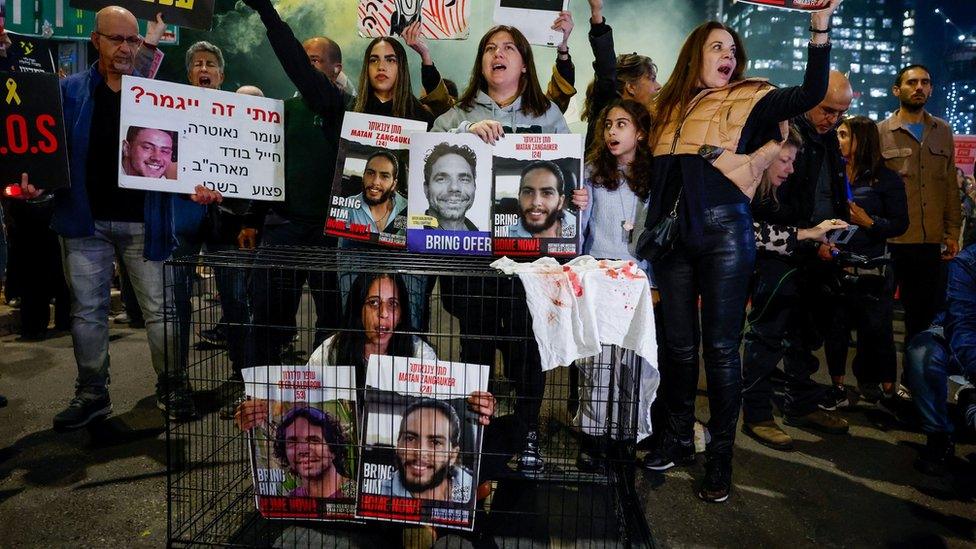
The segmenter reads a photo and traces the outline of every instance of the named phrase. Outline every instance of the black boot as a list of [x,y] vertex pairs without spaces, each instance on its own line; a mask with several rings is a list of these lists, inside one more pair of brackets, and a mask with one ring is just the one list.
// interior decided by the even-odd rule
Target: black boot
[[607,459],[607,446],[605,436],[597,437],[584,434],[581,434],[579,454],[577,460],[577,466],[580,471],[586,473],[604,472]]
[[925,474],[935,476],[941,476],[945,474],[949,463],[954,455],[954,446],[949,433],[931,433],[927,435],[927,441],[926,445],[920,452],[918,457],[915,462],[916,469]]
[[714,503],[721,503],[728,500],[732,486],[732,468],[731,457],[708,458],[705,465],[705,477],[699,489],[698,494],[699,498],[707,502]]

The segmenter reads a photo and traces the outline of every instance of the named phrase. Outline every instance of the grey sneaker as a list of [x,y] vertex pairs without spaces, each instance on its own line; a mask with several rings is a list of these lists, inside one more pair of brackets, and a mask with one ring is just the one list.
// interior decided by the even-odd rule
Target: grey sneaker
[[85,426],[94,420],[109,416],[112,411],[112,405],[108,393],[98,396],[85,394],[77,395],[71,400],[67,407],[53,418],[53,427],[56,432],[68,431],[78,429]]

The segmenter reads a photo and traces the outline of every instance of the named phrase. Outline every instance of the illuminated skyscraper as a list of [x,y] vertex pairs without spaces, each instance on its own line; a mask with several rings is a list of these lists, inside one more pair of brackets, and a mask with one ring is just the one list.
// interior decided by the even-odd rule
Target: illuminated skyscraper
[[[855,93],[855,100],[851,108],[852,113],[865,115],[877,120],[883,119],[896,105],[890,94],[893,78],[901,66],[903,55],[902,47],[904,34],[911,31],[905,26],[906,15],[904,0],[845,0],[833,17],[831,37],[833,44],[832,67],[849,74]],[[809,19],[800,14],[748,4],[739,3],[726,6],[724,16],[726,22],[741,32],[750,58],[749,75],[767,77],[778,85],[798,85],[801,81],[806,62],[806,45],[809,39]]]
[[948,82],[944,87],[946,99],[946,119],[956,134],[976,134],[976,38],[968,38],[956,48],[950,51],[947,58]]

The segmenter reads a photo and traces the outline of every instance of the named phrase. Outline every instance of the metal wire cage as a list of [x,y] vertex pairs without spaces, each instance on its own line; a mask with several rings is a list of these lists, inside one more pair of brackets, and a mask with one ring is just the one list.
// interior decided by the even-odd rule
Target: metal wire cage
[[[652,540],[634,487],[637,398],[642,361],[631,352],[607,345],[599,356],[543,373],[522,282],[489,268],[490,259],[428,256],[383,250],[264,247],[254,251],[223,251],[168,261],[166,298],[174,300],[166,319],[167,333],[178,341],[168,352],[169,377],[188,379],[201,419],[185,422],[168,421],[168,541],[173,546],[202,545],[253,547],[331,546],[346,547],[428,546],[437,538],[440,546],[509,547],[560,546],[612,547],[651,546]],[[420,343],[440,360],[491,366],[488,390],[496,400],[494,415],[481,435],[480,470],[473,530],[419,529],[402,524],[369,520],[337,522],[265,518],[256,508],[252,448],[234,415],[245,398],[240,369],[276,365],[332,364],[322,350],[342,338],[355,341],[385,329]],[[399,317],[384,327],[369,326],[361,312],[377,275],[395,275]],[[343,451],[352,464],[366,446],[362,437],[347,437]],[[356,392],[363,395],[362,364],[356,371]],[[356,430],[362,427],[362,410],[356,410]]]

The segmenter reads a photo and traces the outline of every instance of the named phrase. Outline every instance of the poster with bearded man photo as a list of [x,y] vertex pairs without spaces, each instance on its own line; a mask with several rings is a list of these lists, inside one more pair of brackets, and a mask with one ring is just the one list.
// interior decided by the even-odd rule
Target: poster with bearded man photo
[[574,134],[511,134],[498,141],[494,147],[493,172],[493,200],[492,217],[493,251],[496,256],[574,256],[579,254],[581,246],[580,213],[573,203],[573,192],[580,188],[582,165],[582,136]]
[[476,414],[468,409],[468,396],[487,390],[489,366],[401,357],[383,356],[373,354],[368,362],[365,398],[364,436],[359,471],[359,495],[356,512],[357,517],[471,530],[474,523],[483,429]]
[[247,398],[235,411],[236,426],[247,433],[253,478],[256,507],[263,517],[276,519],[353,520],[355,514],[356,488],[355,475],[357,454],[355,369],[351,366],[320,365],[313,366],[266,366],[249,368],[242,371]]
[[392,247],[402,248],[406,246],[408,157],[411,134],[426,132],[426,122],[359,113],[347,112],[344,116],[331,199],[325,230],[325,234]]

